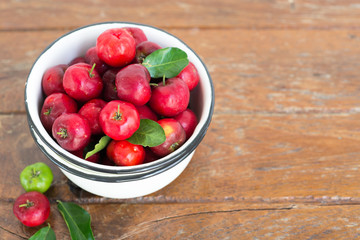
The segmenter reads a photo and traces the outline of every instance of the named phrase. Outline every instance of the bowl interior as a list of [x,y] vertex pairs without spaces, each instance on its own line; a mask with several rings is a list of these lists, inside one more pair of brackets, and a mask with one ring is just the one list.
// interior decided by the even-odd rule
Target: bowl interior
[[[212,83],[210,77],[206,68],[199,57],[183,42],[174,36],[162,30],[149,26],[131,23],[110,22],[112,23],[103,23],[86,26],[67,33],[56,40],[43,51],[34,64],[29,74],[25,89],[25,103],[28,116],[37,132],[41,137],[43,141],[75,164],[80,163],[87,166],[100,169],[135,169],[153,165],[169,160],[175,155],[189,147],[193,142],[196,136],[200,134],[204,134],[204,128],[207,128],[211,118],[214,102],[214,95]],[[58,64],[67,64],[76,57],[83,56],[88,48],[95,46],[97,38],[104,30],[118,27],[137,27],[142,29],[149,40],[157,43],[163,47],[178,47],[187,53],[190,61],[194,63],[200,75],[200,82],[196,88],[191,92],[191,101],[190,108],[198,115],[199,122],[191,138],[182,146],[179,149],[165,157],[154,162],[131,167],[109,166],[102,165],[85,161],[73,155],[60,147],[55,141],[47,132],[41,123],[39,115],[44,97],[41,86],[42,76],[47,69]]]

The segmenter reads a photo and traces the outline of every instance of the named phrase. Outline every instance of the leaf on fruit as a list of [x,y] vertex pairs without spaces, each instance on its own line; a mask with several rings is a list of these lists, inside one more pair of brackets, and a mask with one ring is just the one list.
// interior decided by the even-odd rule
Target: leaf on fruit
[[170,78],[175,77],[188,65],[189,61],[186,52],[178,48],[172,47],[167,48],[159,49],[153,52],[145,58],[142,64],[144,66],[147,68],[152,78],[159,78],[165,76],[166,78]]
[[34,235],[29,238],[29,240],[56,240],[56,238],[55,234],[50,225],[49,223],[47,227],[44,227],[37,231]]
[[85,158],[86,159],[93,155],[102,150],[107,146],[111,139],[109,136],[106,135],[102,137],[99,141],[99,143],[97,143],[94,147],[94,149],[86,153]]
[[162,127],[156,122],[152,120],[148,119],[141,119],[140,121],[140,125],[136,132],[129,138],[126,140],[133,144],[141,145],[145,147],[152,147],[157,146],[163,143],[166,139],[165,133]]
[[57,206],[65,221],[69,230],[71,238],[73,239],[80,240],[94,240],[93,231],[92,233],[91,224],[91,218],[89,213],[77,204],[69,202],[64,202],[58,201],[58,205]]

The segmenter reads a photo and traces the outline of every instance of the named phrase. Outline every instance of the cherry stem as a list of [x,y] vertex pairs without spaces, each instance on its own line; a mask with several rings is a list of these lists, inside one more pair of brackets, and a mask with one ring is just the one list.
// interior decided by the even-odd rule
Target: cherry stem
[[35,169],[34,167],[32,170],[32,178],[38,177],[40,175],[40,171]]
[[165,81],[166,79],[164,74],[163,77],[163,85],[165,86],[166,85]]
[[62,138],[67,138],[68,137],[67,130],[63,128],[62,129],[61,127],[59,132],[57,132],[57,136],[58,135]]
[[95,70],[96,63],[94,63],[90,71],[89,72],[90,79],[91,78],[95,76],[95,74],[93,74],[94,68]]
[[120,104],[118,104],[118,108],[116,113],[115,114],[113,118],[114,120],[118,120],[117,121],[122,119],[122,113],[120,111]]
[[156,83],[151,83],[148,85],[153,86],[158,86],[158,84]]
[[169,148],[170,151],[172,152],[176,150],[179,146],[179,144],[180,143],[176,142],[172,144]]
[[28,208],[34,206],[34,203],[30,201],[29,201],[27,198],[26,203],[19,205],[20,208],[24,207]]
[[51,111],[52,111],[52,107],[48,108],[44,113],[44,115],[50,115]]

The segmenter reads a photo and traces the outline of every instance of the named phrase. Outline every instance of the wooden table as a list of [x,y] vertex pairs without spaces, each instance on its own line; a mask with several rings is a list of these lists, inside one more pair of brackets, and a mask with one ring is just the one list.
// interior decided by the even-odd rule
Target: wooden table
[[[46,194],[51,202],[51,215],[48,220],[59,239],[70,239],[66,225],[56,207],[56,200],[78,203],[91,214],[93,231],[96,239],[358,239],[360,231],[360,3],[355,0],[331,1],[298,1],[292,0],[267,1],[233,0],[133,1],[65,1],[34,0],[30,1],[1,1],[0,6],[0,190],[0,239],[26,239],[46,224],[36,228],[25,227],[13,216],[12,207],[15,199],[24,192],[19,182],[19,174],[26,165],[40,161],[49,164],[55,175],[53,185]],[[126,21],[143,23],[162,28],[179,37],[198,53],[208,67],[214,83],[216,98],[214,115],[209,129],[188,167],[174,182],[156,193],[139,198],[123,200],[107,199],[92,195],[72,186],[56,166],[42,154],[35,144],[29,132],[23,100],[24,84],[32,64],[45,47],[61,35],[80,26],[102,21]]]

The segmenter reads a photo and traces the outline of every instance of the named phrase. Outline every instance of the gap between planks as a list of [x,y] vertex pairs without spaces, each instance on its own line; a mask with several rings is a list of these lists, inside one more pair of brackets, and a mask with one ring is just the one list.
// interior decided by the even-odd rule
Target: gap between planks
[[[301,30],[302,31],[306,30],[313,31],[327,31],[350,30],[360,30],[360,26],[350,26],[346,27],[342,26],[340,27],[335,25],[319,26],[298,26],[300,27],[292,26],[279,26],[281,27],[273,26],[241,26],[223,25],[205,26],[196,25],[190,26],[186,25],[182,26],[181,25],[175,26],[168,26],[154,25],[155,27],[166,30],[216,30],[222,31],[223,30],[246,30],[267,31],[278,30],[293,31],[297,31]],[[58,31],[71,31],[82,27],[84,26],[70,26],[68,27],[60,27],[38,28],[6,28],[0,29],[0,32],[35,32]]]
[[[255,116],[266,116],[264,117],[291,115],[303,115],[322,116],[326,117],[327,116],[349,116],[355,114],[360,114],[360,108],[355,108],[344,110],[330,109],[324,110],[326,109],[307,108],[303,109],[298,109],[290,109],[283,111],[244,111],[240,110],[222,111],[216,111],[212,114],[215,115],[221,116],[222,115],[233,115],[250,116],[254,115]],[[26,111],[11,111],[9,112],[0,112],[0,116],[26,115]]]
[[[148,196],[130,199],[110,199],[91,195],[86,197],[73,199],[49,199],[52,204],[56,204],[58,200],[65,202],[71,201],[80,204],[92,205],[93,204],[168,204],[229,204],[245,206],[235,210],[238,211],[265,210],[290,210],[296,208],[299,206],[315,206],[319,207],[324,206],[359,205],[360,205],[360,197],[336,196],[296,196],[276,197],[264,198],[259,196],[257,197],[239,197],[241,198],[226,197],[222,199],[216,198],[185,199],[162,196]],[[11,198],[0,199],[0,203],[11,203],[15,202],[15,199]]]

